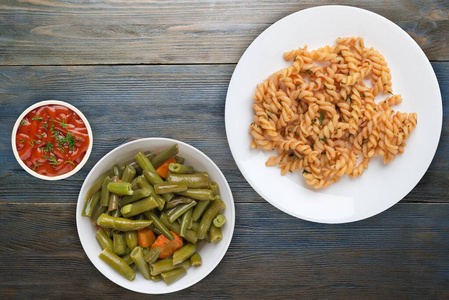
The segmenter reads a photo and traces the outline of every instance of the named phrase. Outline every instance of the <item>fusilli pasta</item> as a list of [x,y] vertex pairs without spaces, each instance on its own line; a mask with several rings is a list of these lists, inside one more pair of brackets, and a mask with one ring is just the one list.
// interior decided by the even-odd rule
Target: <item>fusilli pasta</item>
[[[254,119],[249,131],[252,137],[250,148],[260,148],[266,150],[277,150],[278,155],[269,158],[265,165],[280,167],[282,175],[301,169],[307,183],[315,188],[322,188],[339,181],[342,175],[361,176],[372,158],[378,155],[382,155],[384,163],[389,163],[399,154],[403,153],[406,140],[417,125],[417,114],[396,112],[390,107],[401,102],[403,97],[392,94],[391,74],[384,57],[375,49],[365,47],[363,38],[358,37],[337,38],[335,46],[328,45],[316,50],[308,51],[307,46],[284,53],[284,59],[293,62],[290,66],[274,73],[257,86],[253,99]],[[379,94],[391,94],[383,101],[376,103],[374,98]]]

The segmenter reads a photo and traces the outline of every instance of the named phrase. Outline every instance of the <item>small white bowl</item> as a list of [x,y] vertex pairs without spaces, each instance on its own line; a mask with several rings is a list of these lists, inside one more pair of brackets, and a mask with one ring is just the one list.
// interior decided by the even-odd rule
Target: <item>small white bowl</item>
[[[73,175],[79,171],[84,165],[87,161],[90,155],[92,149],[93,143],[93,134],[89,123],[87,119],[82,112],[72,105],[68,103],[62,101],[54,100],[46,100],[34,104],[27,108],[18,118],[13,128],[12,133],[11,142],[14,155],[17,161],[23,169],[32,175],[38,178],[51,181],[64,179],[69,177]],[[38,173],[29,168],[21,159],[18,153],[16,145],[16,134],[19,126],[24,117],[31,111],[35,109],[45,105],[59,105],[64,106],[70,109],[76,113],[83,121],[88,131],[89,138],[90,142],[88,148],[84,157],[82,161],[71,171],[67,173],[61,175],[55,176],[46,176]]]
[[[107,154],[95,165],[86,178],[80,191],[76,210],[77,230],[82,245],[88,257],[94,265],[102,274],[115,283],[127,289],[137,292],[149,294],[162,294],[174,292],[190,287],[204,278],[217,266],[227,251],[233,235],[235,220],[235,211],[233,197],[228,182],[220,170],[212,160],[196,148],[180,141],[166,138],[145,138],[126,143],[116,148]],[[208,172],[211,179],[217,182],[219,186],[221,199],[225,202],[226,206],[222,213],[226,218],[226,222],[222,228],[223,239],[216,244],[210,243],[201,243],[198,252],[202,258],[202,266],[189,268],[185,276],[168,287],[163,281],[155,282],[143,278],[137,270],[135,280],[130,282],[99,258],[101,249],[95,237],[96,228],[89,218],[81,215],[84,206],[86,193],[98,177],[116,164],[120,165],[124,162],[132,159],[140,151],[150,151],[155,153],[175,143],[179,144],[179,156],[185,157],[185,164],[193,166],[195,170]]]

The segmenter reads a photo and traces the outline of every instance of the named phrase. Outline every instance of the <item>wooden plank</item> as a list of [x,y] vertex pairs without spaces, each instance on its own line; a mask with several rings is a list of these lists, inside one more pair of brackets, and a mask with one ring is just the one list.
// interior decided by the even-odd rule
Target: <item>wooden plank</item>
[[[163,299],[197,299],[207,295],[211,298],[224,299],[260,296],[266,299],[277,298],[367,298],[371,299],[388,298],[449,298],[447,285],[449,278],[449,259],[447,255],[449,223],[449,204],[399,204],[379,215],[363,221],[341,225],[327,225],[301,221],[283,213],[266,203],[236,203],[237,218],[234,237],[227,253],[215,270],[201,282],[181,292],[157,297]],[[120,296],[122,298],[134,297],[138,295],[114,284],[98,272],[86,256],[80,244],[76,229],[75,204],[6,204],[2,202],[0,206],[0,220],[2,227],[0,234],[0,298],[83,298],[100,299]]]
[[[1,185],[0,200],[11,202],[72,202],[76,200],[84,178],[99,159],[117,146],[134,139],[146,137],[169,137],[190,143],[211,157],[221,169],[228,180],[236,197],[236,201],[255,202],[264,201],[250,187],[241,174],[232,158],[226,139],[224,119],[224,110],[227,88],[234,66],[225,65],[157,66],[93,66],[61,67],[0,67],[0,118],[9,130],[0,130],[0,162],[4,166],[0,170]],[[17,118],[25,108],[34,103],[45,99],[56,99],[66,101],[75,105],[87,116],[94,131],[94,144],[91,156],[84,169],[68,180],[60,181],[56,184],[36,179],[27,174],[16,161],[11,150],[10,138],[11,130]],[[449,188],[447,184],[449,177],[449,124],[445,121],[438,151],[429,169],[419,184],[403,201],[410,202],[449,202]],[[444,120],[449,120],[449,63],[432,63],[441,86],[444,108]],[[20,193],[18,198],[18,191],[28,191],[33,189],[34,193]]]
[[[328,1],[283,1],[281,5],[276,1],[265,0],[261,1],[238,0],[234,1],[116,1],[73,1],[69,0],[53,1],[29,0],[25,1],[3,0],[0,6],[0,65],[7,65],[149,64],[236,63],[250,43],[265,29],[278,20],[294,12],[322,4],[335,4]],[[343,3],[369,10],[379,14],[394,22],[410,34],[423,49],[431,60],[448,60],[449,2],[440,0],[418,1],[371,1],[363,3],[357,0],[350,0]]]

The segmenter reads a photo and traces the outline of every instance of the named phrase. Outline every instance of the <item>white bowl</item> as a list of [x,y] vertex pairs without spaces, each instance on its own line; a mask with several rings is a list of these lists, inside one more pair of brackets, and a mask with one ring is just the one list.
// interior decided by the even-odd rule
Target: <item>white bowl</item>
[[[17,161],[24,170],[35,177],[46,180],[59,180],[67,178],[73,175],[79,171],[84,165],[87,161],[90,155],[92,149],[93,143],[93,134],[89,123],[87,119],[82,112],[72,105],[68,103],[62,101],[54,100],[46,100],[34,104],[27,108],[17,119],[12,131],[11,142],[14,155]],[[35,109],[45,105],[59,105],[64,106],[70,109],[76,113],[83,121],[88,131],[89,138],[90,142],[88,148],[84,157],[82,161],[71,171],[67,173],[61,175],[55,176],[46,176],[38,173],[28,167],[21,159],[18,153],[16,145],[16,133],[21,122],[26,115],[31,111]]]
[[[115,283],[129,290],[149,294],[161,294],[175,292],[191,286],[203,279],[216,267],[224,256],[230,244],[234,230],[235,218],[234,202],[230,188],[223,174],[213,161],[197,149],[185,143],[176,140],[165,138],[144,138],[127,143],[116,148],[107,154],[95,165],[86,178],[81,189],[78,200],[76,213],[77,229],[81,243],[88,257],[94,265],[102,274]],[[195,170],[208,172],[211,179],[217,182],[219,186],[221,199],[225,202],[226,207],[222,213],[227,219],[222,228],[223,239],[216,244],[208,243],[202,243],[198,250],[202,258],[202,266],[189,268],[186,275],[176,282],[168,286],[163,281],[157,282],[144,279],[137,270],[135,280],[130,282],[99,258],[101,249],[95,237],[96,228],[89,218],[81,215],[84,206],[86,193],[98,177],[109,169],[115,164],[120,164],[131,159],[140,151],[150,151],[155,153],[173,144],[177,143],[179,147],[179,156],[185,157],[185,164],[193,166]]]

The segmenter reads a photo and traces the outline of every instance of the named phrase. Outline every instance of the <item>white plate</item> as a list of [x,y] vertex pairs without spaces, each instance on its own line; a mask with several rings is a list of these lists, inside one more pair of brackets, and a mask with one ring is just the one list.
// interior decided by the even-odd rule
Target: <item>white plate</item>
[[[211,159],[194,147],[176,140],[164,138],[146,138],[133,141],[120,146],[108,153],[95,165],[86,178],[80,192],[77,204],[76,215],[78,234],[82,245],[89,259],[102,274],[120,286],[136,292],[151,294],[162,294],[174,292],[190,287],[204,278],[216,267],[224,256],[230,244],[234,230],[235,218],[234,202],[230,188],[223,174]],[[132,282],[127,280],[99,258],[101,249],[95,238],[96,229],[88,217],[81,216],[85,201],[86,192],[100,175],[107,171],[115,163],[120,164],[131,159],[140,151],[151,151],[155,153],[173,144],[178,142],[179,150],[179,155],[185,158],[185,163],[200,171],[207,171],[211,179],[218,183],[220,190],[220,196],[227,206],[222,212],[226,218],[226,222],[222,228],[223,239],[218,244],[201,243],[197,251],[202,256],[202,266],[189,268],[185,276],[168,287],[163,281],[157,282],[145,280],[137,270],[136,277]]]
[[[426,172],[433,158],[439,141],[442,125],[442,101],[438,83],[431,65],[422,50],[408,34],[389,20],[372,12],[357,8],[345,6],[321,6],[296,12],[276,22],[257,37],[244,53],[234,71],[227,94],[225,112],[226,132],[232,154],[241,172],[253,188],[266,200],[276,207],[291,215],[306,220],[323,223],[345,223],[364,219],[380,213],[397,203],[411,191]],[[398,112],[418,112],[418,125],[407,142],[404,153],[398,156],[389,164],[383,165],[381,156],[372,159],[369,167],[361,177],[351,179],[345,176],[339,182],[321,190],[315,190],[307,185],[299,171],[281,177],[279,167],[266,167],[265,162],[272,153],[261,150],[251,150],[249,146],[251,140],[248,130],[253,118],[252,99],[257,85],[273,73],[292,64],[283,60],[283,53],[307,45],[309,49],[316,49],[325,45],[332,45],[338,37],[359,36],[363,38],[367,47],[374,47],[384,56],[391,70],[393,90],[395,94],[402,94],[404,101],[392,109]]]

